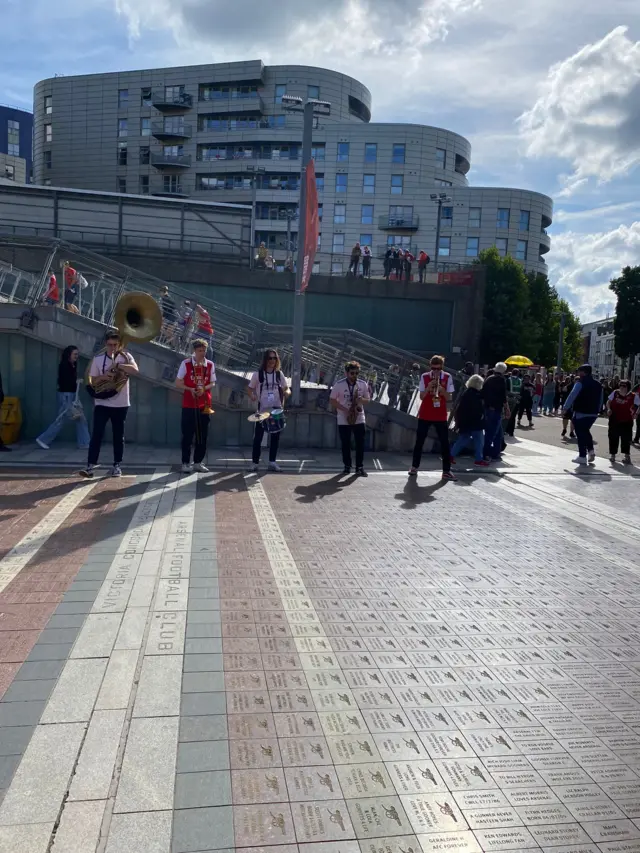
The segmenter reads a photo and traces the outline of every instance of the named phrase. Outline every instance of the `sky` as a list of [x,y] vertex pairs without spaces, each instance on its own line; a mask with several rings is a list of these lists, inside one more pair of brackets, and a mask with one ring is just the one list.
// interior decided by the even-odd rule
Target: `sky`
[[608,283],[624,265],[640,263],[640,2],[636,0],[325,0],[321,3],[300,0],[82,0],[3,0],[0,64],[0,102],[31,109],[33,84],[45,77],[210,62],[261,59],[267,64],[301,64],[322,66],[354,76],[372,90],[374,121],[405,121],[447,127],[472,141],[471,185],[517,187],[541,191],[555,198],[551,250],[546,256],[551,281],[585,322],[604,317],[615,309]]

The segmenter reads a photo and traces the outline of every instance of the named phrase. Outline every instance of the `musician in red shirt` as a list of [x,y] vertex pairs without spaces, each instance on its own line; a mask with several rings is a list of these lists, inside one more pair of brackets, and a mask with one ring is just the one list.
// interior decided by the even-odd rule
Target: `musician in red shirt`
[[[183,391],[181,428],[182,432],[182,473],[189,473],[193,470],[201,472],[209,471],[203,463],[207,448],[207,442],[212,400],[211,390],[216,383],[215,367],[214,362],[206,358],[207,344],[202,340],[194,340],[193,345],[193,356],[181,363],[175,383],[177,388]],[[192,445],[194,445],[193,467],[190,462]]]
[[443,469],[442,479],[446,481],[457,479],[451,472],[451,460],[448,429],[447,403],[451,400],[454,389],[453,381],[451,375],[443,371],[444,358],[440,356],[433,356],[430,362],[430,370],[422,375],[419,388],[421,403],[418,415],[418,423],[416,439],[413,454],[412,466],[409,472],[409,476],[416,476],[419,468],[424,444],[431,425],[435,429],[440,443]]

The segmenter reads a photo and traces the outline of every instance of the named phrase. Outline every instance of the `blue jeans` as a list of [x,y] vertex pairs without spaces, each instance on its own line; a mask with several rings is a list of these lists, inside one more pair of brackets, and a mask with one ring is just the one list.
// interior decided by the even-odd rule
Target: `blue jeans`
[[502,410],[487,408],[485,412],[485,429],[484,456],[496,459],[501,454],[504,437],[502,423]]
[[475,461],[479,462],[483,460],[483,456],[484,434],[483,430],[473,430],[475,431],[460,432],[459,436],[451,450],[451,455],[455,458],[459,452],[470,444],[473,446]]
[[[71,407],[75,398],[75,393],[71,392],[57,392],[58,410],[58,414],[56,418],[50,425],[38,438],[45,444],[49,445],[56,437],[71,414]],[[83,417],[76,420],[77,443],[80,448],[87,448],[90,441],[90,435],[86,419],[83,414]]]
[[597,418],[596,416],[585,416],[583,417],[575,417],[573,422],[577,440],[580,457],[586,457],[588,452],[593,451],[594,448],[593,439],[590,431]]

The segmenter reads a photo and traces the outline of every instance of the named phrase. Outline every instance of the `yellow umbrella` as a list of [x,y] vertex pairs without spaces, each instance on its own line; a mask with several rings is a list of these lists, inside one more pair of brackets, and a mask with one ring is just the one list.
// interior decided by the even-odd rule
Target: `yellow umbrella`
[[514,355],[507,359],[506,359],[505,363],[510,366],[517,367],[529,367],[535,364],[528,358],[524,356],[520,355]]

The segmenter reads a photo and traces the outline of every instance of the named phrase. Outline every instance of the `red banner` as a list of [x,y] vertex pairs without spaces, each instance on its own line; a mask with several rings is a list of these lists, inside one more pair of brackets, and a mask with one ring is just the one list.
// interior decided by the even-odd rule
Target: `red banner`
[[306,168],[306,208],[304,212],[305,220],[305,233],[303,266],[301,286],[302,292],[306,289],[309,283],[317,247],[319,232],[318,203],[314,162],[312,158]]
[[474,271],[464,270],[462,271],[442,273],[438,274],[438,284],[457,285],[469,286],[474,284],[475,275]]

